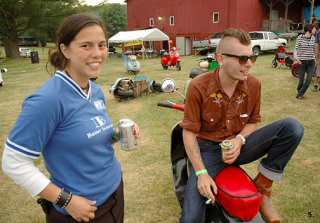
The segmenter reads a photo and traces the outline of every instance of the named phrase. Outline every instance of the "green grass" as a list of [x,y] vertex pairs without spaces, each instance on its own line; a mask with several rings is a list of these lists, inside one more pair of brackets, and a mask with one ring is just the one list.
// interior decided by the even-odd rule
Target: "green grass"
[[[170,158],[170,135],[173,125],[183,118],[182,112],[155,106],[157,102],[164,102],[168,100],[179,103],[184,101],[178,94],[152,93],[136,99],[121,101],[117,100],[107,91],[117,78],[129,76],[133,78],[132,74],[126,72],[123,65],[123,60],[119,58],[110,58],[106,61],[100,76],[96,82],[104,91],[107,103],[107,111],[115,125],[121,118],[132,118],[141,128],[141,138],[138,142],[138,151],[125,152],[120,149],[120,145],[115,146],[116,156],[122,165],[125,189],[125,222],[131,223],[142,222],[177,222],[180,215],[180,209],[173,191]],[[309,89],[306,94],[308,100],[302,101],[295,98],[298,79],[292,76],[289,69],[285,67],[277,68],[271,68],[272,54],[261,54],[250,72],[256,76],[262,81],[262,103],[261,107],[262,121],[259,125],[260,127],[284,117],[293,117],[302,122],[305,128],[305,135],[299,147],[286,168],[284,178],[282,182],[274,184],[273,201],[276,207],[282,216],[283,222],[292,223],[312,222],[319,223],[320,215],[320,183],[319,178],[320,164],[319,143],[320,133],[319,129],[320,123],[320,92],[314,93]],[[24,99],[50,78],[45,69],[46,55],[40,53],[40,64],[31,64],[30,58],[26,59],[11,60],[0,63],[0,67],[7,67],[8,73],[3,73],[4,86],[0,88],[1,105],[0,110],[0,150],[2,154],[4,144],[21,108],[21,104]],[[16,185],[0,171],[0,222],[32,222],[36,223],[45,221],[44,215],[35,198],[30,197],[25,191]],[[182,68],[180,72],[170,67],[166,72],[161,67],[159,58],[140,60],[141,66],[140,76],[148,76],[150,80],[160,82],[165,78],[173,78],[182,91],[191,69],[197,65],[197,56],[182,57]],[[245,166],[246,171],[254,178],[258,161]],[[36,165],[44,171],[43,160],[35,160]],[[310,212],[313,217],[308,217]],[[41,53],[41,48],[37,49]],[[44,52],[48,52],[45,47]]]

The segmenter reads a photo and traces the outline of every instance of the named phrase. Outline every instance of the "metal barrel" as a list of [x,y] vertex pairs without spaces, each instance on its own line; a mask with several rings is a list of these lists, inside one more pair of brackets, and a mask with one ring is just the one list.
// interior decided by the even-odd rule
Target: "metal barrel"
[[118,126],[120,130],[120,137],[121,145],[121,149],[125,151],[131,151],[137,149],[137,142],[135,138],[133,127],[134,123],[131,119],[121,119],[119,122]]

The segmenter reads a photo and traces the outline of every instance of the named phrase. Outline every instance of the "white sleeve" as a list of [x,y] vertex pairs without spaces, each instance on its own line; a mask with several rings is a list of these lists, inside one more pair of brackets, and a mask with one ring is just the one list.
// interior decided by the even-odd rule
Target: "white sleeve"
[[5,145],[5,146],[2,158],[2,168],[3,172],[7,175],[17,184],[23,188],[33,196],[37,195],[51,182],[34,164],[33,159],[20,153],[16,151],[11,149]]

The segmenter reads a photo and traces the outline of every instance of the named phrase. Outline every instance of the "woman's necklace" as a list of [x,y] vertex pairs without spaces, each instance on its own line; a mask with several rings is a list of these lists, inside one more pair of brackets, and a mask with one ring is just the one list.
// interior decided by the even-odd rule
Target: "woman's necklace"
[[[82,87],[79,85],[80,86],[82,90],[87,90],[89,87],[89,81],[85,87]],[[68,77],[70,77],[73,81],[73,79],[69,74],[66,69],[65,71],[66,73]]]

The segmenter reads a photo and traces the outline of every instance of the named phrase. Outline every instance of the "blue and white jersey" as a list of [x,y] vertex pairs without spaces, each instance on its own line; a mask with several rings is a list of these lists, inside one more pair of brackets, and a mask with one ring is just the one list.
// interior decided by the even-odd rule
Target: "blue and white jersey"
[[[87,96],[81,89],[79,85],[59,70],[55,75],[42,86],[33,94],[26,98],[22,105],[22,110],[6,142],[6,146],[26,156],[37,159],[42,152],[46,168],[50,174],[50,179],[54,184],[71,192],[76,195],[84,197],[88,199],[97,201],[96,206],[101,205],[119,186],[121,179],[121,167],[114,155],[114,151],[110,144],[113,133],[113,126],[106,112],[105,100],[103,92],[99,86],[90,81],[90,86]],[[62,213],[68,213],[63,210],[59,209]]]

